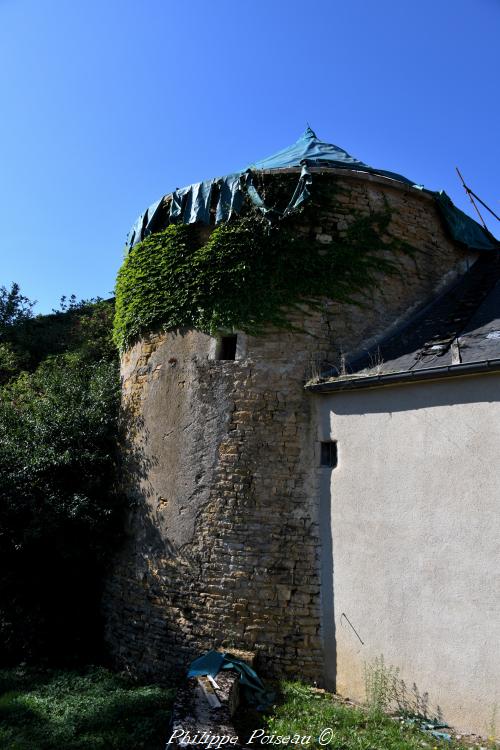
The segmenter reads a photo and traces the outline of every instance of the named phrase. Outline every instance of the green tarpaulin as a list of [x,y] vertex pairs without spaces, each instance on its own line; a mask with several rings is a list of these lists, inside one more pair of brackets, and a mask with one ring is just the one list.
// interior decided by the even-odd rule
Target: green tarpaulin
[[[255,162],[240,172],[194,184],[171,192],[170,212],[161,212],[162,199],[154,203],[137,219],[128,235],[126,246],[127,251],[151,233],[162,229],[172,222],[210,224],[210,208],[215,204],[215,223],[226,221],[239,213],[246,199],[271,220],[288,215],[302,205],[310,196],[310,188],[314,178],[309,168],[317,167],[342,169],[384,176],[397,182],[423,189],[404,176],[384,170],[374,168],[355,158],[339,147],[320,140],[309,126],[302,136],[292,145],[265,159]],[[466,214],[456,208],[445,192],[433,194],[441,215],[453,239],[472,250],[483,251],[498,249],[499,243],[493,236]],[[280,170],[301,167],[300,177],[286,209],[280,213],[266,206],[254,185],[253,172]]]
[[495,249],[499,249],[499,241],[479,224],[462,211],[455,206],[447,194],[443,191],[435,194],[437,205],[442,216],[453,239],[472,250],[483,251],[487,251]]

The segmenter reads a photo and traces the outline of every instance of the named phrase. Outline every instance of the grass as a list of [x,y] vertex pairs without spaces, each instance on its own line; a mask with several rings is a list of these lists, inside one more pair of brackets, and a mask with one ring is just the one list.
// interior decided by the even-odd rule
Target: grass
[[10,750],[163,750],[168,732],[171,704],[175,691],[155,685],[139,684],[122,675],[118,675],[100,667],[92,667],[82,671],[41,671],[18,669],[0,670],[0,749]]
[[[0,670],[0,749],[8,750],[163,750],[168,736],[170,712],[174,691],[157,685],[143,685],[100,667],[92,667],[82,671],[41,671],[22,669]],[[442,741],[408,723],[396,720],[372,707],[367,709],[345,704],[333,696],[297,682],[280,683],[280,699],[267,715],[243,708],[235,719],[240,736],[245,740],[259,727],[263,732],[262,743],[257,735],[250,746],[306,747],[311,750],[323,747],[339,750],[465,750],[466,746],[454,740]],[[287,743],[277,738],[290,738]]]
[[[285,682],[281,684],[282,699],[271,715],[264,718],[266,736],[272,735],[284,737],[310,737],[310,741],[302,744],[309,749],[324,747],[339,750],[419,750],[423,748],[443,750],[456,750],[465,747],[455,741],[443,741],[423,732],[414,726],[394,719],[382,713],[343,704],[327,693],[319,693],[307,686],[296,682]],[[319,740],[320,734],[327,729],[332,731],[322,735],[323,745]],[[291,744],[290,747],[300,747],[300,744]]]

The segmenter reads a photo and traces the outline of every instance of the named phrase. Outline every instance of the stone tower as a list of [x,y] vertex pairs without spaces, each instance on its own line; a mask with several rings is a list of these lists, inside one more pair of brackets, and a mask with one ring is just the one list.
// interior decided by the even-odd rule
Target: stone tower
[[[256,336],[236,328],[208,334],[192,328],[145,330],[122,354],[123,407],[128,431],[125,441],[126,487],[131,500],[126,539],[111,571],[105,597],[108,642],[118,663],[159,677],[212,647],[245,648],[258,652],[261,672],[333,684],[336,666],[325,656],[324,639],[331,625],[322,615],[330,550],[320,532],[323,520],[320,504],[321,458],[314,397],[304,391],[304,383],[325,367],[342,369],[349,358],[369,347],[446,287],[475,260],[475,250],[454,239],[435,194],[418,188],[400,175],[373,169],[307,131],[296,144],[241,174],[192,186],[164,197],[140,217],[129,238],[132,246],[173,222],[197,223],[206,237],[219,222],[230,221],[249,206],[279,223],[285,216],[289,233],[312,238],[321,251],[348,234],[353,223],[385,210],[391,217],[383,236],[413,251],[398,254],[399,274],[378,274],[378,282],[366,292],[363,305],[321,297],[314,306],[299,303],[286,314],[294,330],[271,327]],[[267,196],[281,195],[283,206],[275,217],[269,209]]]

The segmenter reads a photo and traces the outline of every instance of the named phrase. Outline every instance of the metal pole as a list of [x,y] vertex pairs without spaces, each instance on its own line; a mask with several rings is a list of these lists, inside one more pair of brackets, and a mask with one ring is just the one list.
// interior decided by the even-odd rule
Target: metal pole
[[469,188],[469,192],[493,215],[496,219],[500,221],[500,217],[478,196],[471,190]]
[[465,190],[469,198],[477,213],[484,228],[488,231],[487,227],[479,210],[473,198],[470,190],[467,186],[458,167],[455,168],[457,172]]

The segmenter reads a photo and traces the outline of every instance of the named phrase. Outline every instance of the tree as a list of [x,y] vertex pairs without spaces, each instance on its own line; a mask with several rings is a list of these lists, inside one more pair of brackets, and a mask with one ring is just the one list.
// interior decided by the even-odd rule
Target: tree
[[32,305],[14,284],[9,292],[2,287],[0,312],[5,340],[0,342],[0,372],[2,349],[14,358],[0,388],[0,659],[4,662],[45,658],[65,662],[97,658],[101,638],[99,613],[101,584],[105,565],[120,536],[122,499],[117,487],[116,449],[120,390],[117,353],[111,344],[112,301],[73,305],[69,310],[52,315],[32,317]]
[[20,322],[24,321],[33,317],[32,309],[36,303],[32,301],[27,297],[21,294],[20,287],[17,283],[13,282],[9,291],[5,286],[0,287],[0,340],[4,337],[10,327]]

